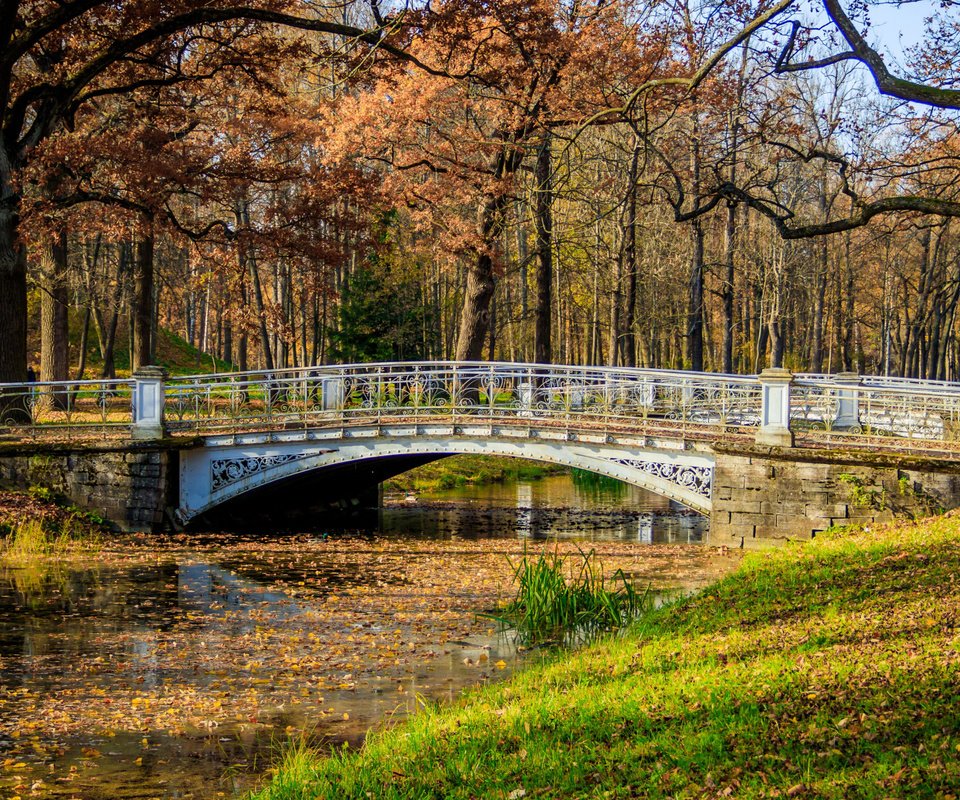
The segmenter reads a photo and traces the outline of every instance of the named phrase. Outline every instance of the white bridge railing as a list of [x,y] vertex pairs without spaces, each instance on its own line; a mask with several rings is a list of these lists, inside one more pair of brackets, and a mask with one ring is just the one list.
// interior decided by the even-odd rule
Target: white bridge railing
[[275,424],[309,424],[406,418],[410,420],[483,415],[498,418],[580,420],[602,425],[630,425],[649,417],[678,424],[742,426],[759,425],[760,388],[756,379],[695,373],[471,362],[354,365],[247,375],[200,376],[178,379],[167,388],[167,424],[171,430],[203,430]]
[[484,362],[412,362],[329,366],[167,378],[159,368],[147,368],[128,380],[49,383],[0,384],[0,435],[9,439],[60,433],[66,439],[92,430],[144,439],[173,435],[375,423],[387,420],[431,421],[482,416],[521,424],[530,421],[643,433],[654,430],[716,438],[748,435],[769,444],[832,442],[897,448],[934,443],[952,451],[960,424],[960,384],[841,375],[793,375],[783,370],[766,370],[756,377],[675,371]]

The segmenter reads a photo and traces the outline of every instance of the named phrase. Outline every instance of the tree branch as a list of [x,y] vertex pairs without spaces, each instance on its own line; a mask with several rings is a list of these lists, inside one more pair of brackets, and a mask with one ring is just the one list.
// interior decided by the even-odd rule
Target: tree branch
[[793,214],[778,212],[768,203],[731,184],[725,184],[719,188],[718,196],[747,205],[771,220],[782,238],[792,240],[810,238],[848,231],[864,226],[876,216],[904,211],[943,217],[960,217],[960,202],[912,195],[890,197],[868,202],[858,201],[848,217],[824,222],[793,226],[789,224]]
[[841,6],[840,0],[823,0],[824,7],[831,20],[850,47],[850,51],[815,61],[791,63],[789,59],[793,54],[798,23],[794,22],[794,28],[777,62],[775,71],[779,73],[804,71],[847,60],[855,60],[867,67],[880,93],[891,97],[944,109],[960,109],[960,90],[936,87],[899,78],[889,71],[880,53],[870,46]]

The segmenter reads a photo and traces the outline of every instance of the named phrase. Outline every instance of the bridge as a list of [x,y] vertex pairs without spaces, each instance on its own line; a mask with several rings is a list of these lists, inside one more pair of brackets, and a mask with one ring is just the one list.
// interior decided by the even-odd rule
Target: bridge
[[414,362],[314,367],[168,378],[159,368],[145,368],[128,380],[0,384],[0,477],[10,484],[44,484],[129,529],[191,524],[209,512],[272,487],[291,485],[312,498],[325,490],[342,498],[410,467],[450,454],[469,453],[522,457],[586,469],[648,489],[711,517],[712,535],[721,539],[807,538],[831,525],[960,504],[960,384],[862,376],[795,374],[776,369],[749,376],[658,370],[482,362]]

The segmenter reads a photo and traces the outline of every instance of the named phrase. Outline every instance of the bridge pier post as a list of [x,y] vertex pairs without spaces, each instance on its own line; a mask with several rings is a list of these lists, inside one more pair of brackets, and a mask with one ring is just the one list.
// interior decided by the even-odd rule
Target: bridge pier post
[[840,430],[846,430],[859,429],[860,424],[859,413],[859,393],[858,388],[862,382],[859,373],[850,372],[848,373],[840,373],[835,376],[835,382],[851,387],[840,390],[838,394],[838,404],[836,417],[833,421],[832,428]]
[[789,370],[778,368],[769,368],[762,371],[758,377],[761,388],[761,426],[756,435],[756,443],[762,445],[784,447],[792,447],[794,443],[793,433],[790,429],[790,391],[793,375]]
[[525,380],[518,384],[518,396],[520,412],[518,413],[523,417],[531,417],[534,398],[534,389],[533,384],[530,380]]
[[343,378],[338,377],[326,378],[321,379],[321,402],[323,411],[341,411],[344,406]]
[[135,440],[152,440],[161,439],[165,436],[163,415],[164,409],[164,382],[168,373],[161,367],[153,366],[140,367],[133,375],[134,383],[132,403],[133,421],[131,428],[131,438]]

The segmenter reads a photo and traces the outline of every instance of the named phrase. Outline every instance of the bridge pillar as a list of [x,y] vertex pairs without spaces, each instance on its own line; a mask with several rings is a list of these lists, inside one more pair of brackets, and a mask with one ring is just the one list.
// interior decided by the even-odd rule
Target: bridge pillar
[[790,428],[790,389],[793,375],[789,370],[778,368],[769,368],[762,371],[758,377],[761,387],[762,396],[761,411],[761,426],[756,435],[757,444],[782,447],[793,447],[793,434]]
[[323,378],[321,382],[322,411],[339,411],[343,409],[344,405],[343,379],[339,377]]
[[164,382],[168,374],[162,367],[152,366],[145,366],[134,372],[133,404],[133,423],[131,427],[131,437],[136,440],[149,440],[162,439],[164,435]]
[[851,387],[840,390],[838,396],[838,404],[836,417],[832,424],[833,429],[845,430],[858,429],[860,425],[859,414],[859,393],[858,388],[862,382],[859,373],[849,372],[847,373],[840,373],[835,376],[835,382]]

